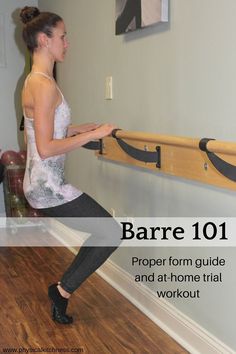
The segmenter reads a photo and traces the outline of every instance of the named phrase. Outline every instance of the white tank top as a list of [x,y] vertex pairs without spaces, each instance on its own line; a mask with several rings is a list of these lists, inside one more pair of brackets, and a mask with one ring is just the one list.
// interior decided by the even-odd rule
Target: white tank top
[[[37,148],[35,139],[34,120],[33,118],[26,117],[25,111],[24,113],[26,134],[27,136],[27,159],[23,187],[25,196],[27,200],[32,207],[37,209],[57,206],[70,201],[80,196],[82,192],[71,185],[65,182],[64,173],[65,154],[58,155],[41,160]],[[64,139],[67,135],[67,129],[71,122],[70,108],[65,100],[63,95],[58,87],[57,87],[62,97],[62,103],[55,109],[54,124],[54,130],[53,139]],[[41,72],[31,72],[25,80],[25,86],[30,75],[35,74],[43,75],[51,80],[54,80],[47,75]]]

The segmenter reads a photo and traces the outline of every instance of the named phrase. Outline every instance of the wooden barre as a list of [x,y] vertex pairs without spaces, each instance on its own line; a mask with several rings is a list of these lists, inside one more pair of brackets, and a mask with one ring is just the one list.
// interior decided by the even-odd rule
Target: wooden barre
[[[197,149],[199,148],[199,143],[201,139],[185,137],[181,137],[165,135],[161,135],[157,134],[132,131],[117,130],[116,137],[121,139],[125,139],[138,141],[143,142],[147,142],[166,145],[183,147]],[[227,142],[215,140],[210,140],[207,145],[207,148],[209,152],[219,153],[231,155],[236,155],[236,143],[232,142]]]
[[[131,131],[115,130],[112,137],[103,138],[97,148],[96,156],[102,159],[119,162],[147,169],[149,169],[166,174],[185,178],[233,190],[236,190],[236,143],[230,142],[219,141],[212,139],[199,139],[195,138],[171,136],[140,132]],[[146,161],[145,155],[149,155]],[[128,145],[128,150],[124,145]]]

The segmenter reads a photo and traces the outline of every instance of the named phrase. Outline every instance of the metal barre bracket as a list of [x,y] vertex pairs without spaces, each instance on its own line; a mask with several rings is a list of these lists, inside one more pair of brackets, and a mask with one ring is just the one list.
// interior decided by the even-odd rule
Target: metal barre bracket
[[93,150],[99,150],[99,154],[103,155],[103,146],[102,139],[97,140],[99,141],[91,141],[83,145],[82,147],[86,149]]
[[122,129],[116,129],[112,131],[112,137],[116,139],[117,142],[123,151],[130,156],[135,159],[146,163],[155,163],[157,168],[161,168],[161,148],[160,146],[156,146],[156,151],[150,151],[138,149],[127,143],[121,139],[116,137],[116,132]]
[[199,141],[199,146],[200,150],[204,151],[207,155],[209,159],[213,165],[217,170],[219,172],[224,176],[229,179],[235,182],[236,182],[236,166],[233,165],[229,163],[218,157],[215,153],[211,152],[207,149],[207,144],[209,141],[216,140],[214,139],[204,138]]

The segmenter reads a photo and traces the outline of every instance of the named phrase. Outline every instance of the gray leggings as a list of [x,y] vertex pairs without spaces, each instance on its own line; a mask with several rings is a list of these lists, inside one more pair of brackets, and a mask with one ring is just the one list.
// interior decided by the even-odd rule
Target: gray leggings
[[[92,230],[88,229],[88,225],[80,225],[80,230],[86,232],[93,233],[83,245],[69,267],[62,276],[61,281],[61,285],[63,289],[70,293],[73,293],[94,271],[100,267],[117,248],[117,244],[119,241],[116,242],[116,246],[103,247],[97,246],[85,246],[90,243],[87,241],[92,237],[99,237],[101,238],[108,237],[105,223],[101,222],[96,230]],[[120,234],[120,227],[112,217],[106,210],[87,194],[83,193],[81,196],[67,203],[55,207],[40,209],[44,217],[69,217],[71,218],[76,217],[87,218],[85,217],[98,218],[110,218],[109,221],[112,225],[112,229],[117,236]]]

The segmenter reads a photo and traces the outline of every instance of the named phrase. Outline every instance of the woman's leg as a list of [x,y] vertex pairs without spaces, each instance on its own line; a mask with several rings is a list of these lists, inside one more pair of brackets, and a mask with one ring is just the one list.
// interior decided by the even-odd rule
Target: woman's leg
[[[87,217],[96,218],[109,218],[109,231],[107,230],[107,226],[105,222],[96,223],[96,229],[90,229],[91,226],[89,222],[86,223],[85,219],[78,223],[81,231],[92,232],[92,236],[86,241],[73,261],[62,277],[60,284],[63,289],[69,293],[73,293],[96,269],[102,265],[117,248],[119,242],[118,238],[120,234],[120,227],[107,211],[94,200],[85,193],[82,196],[66,204],[53,208],[42,209],[42,211],[45,216],[54,217],[68,217],[89,218]],[[115,235],[114,240],[114,245],[107,247],[101,246],[93,246],[91,241],[94,237],[102,239],[104,244],[105,239],[110,236],[106,234],[112,231],[113,235],[111,237]]]
[[70,266],[64,274],[61,280],[61,285],[63,289],[70,293],[72,293],[95,271],[102,265],[117,248],[118,247],[90,247],[88,252],[81,262],[80,251]]

